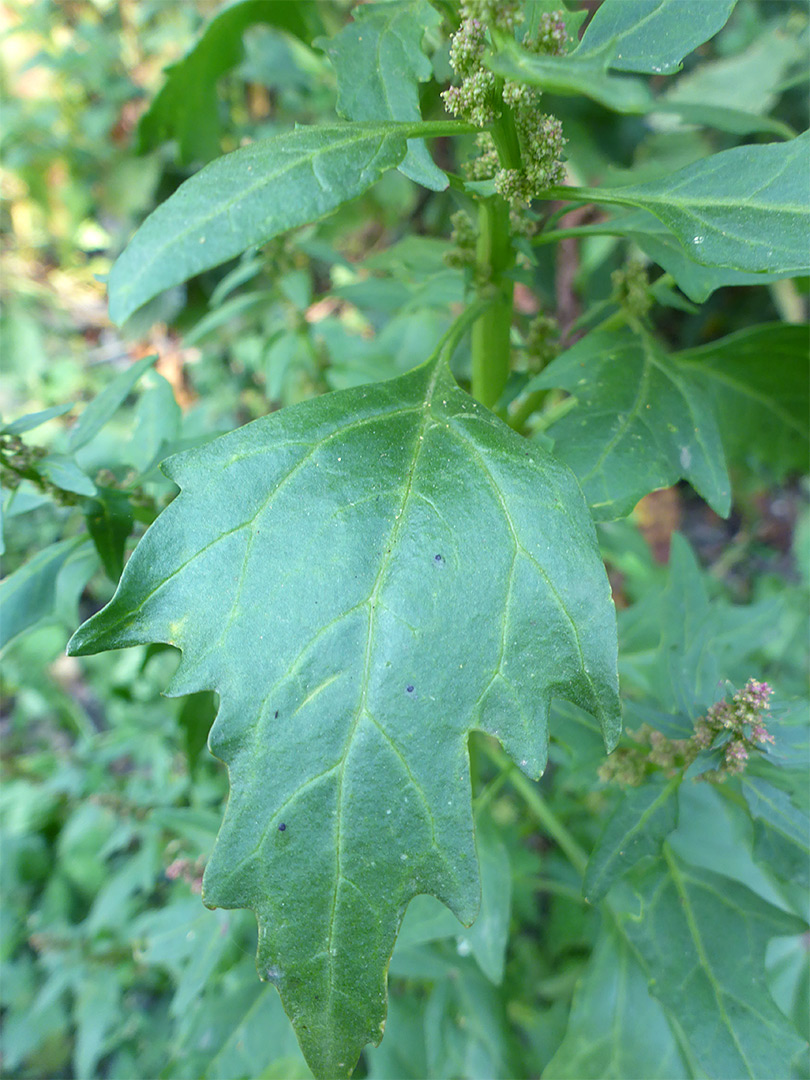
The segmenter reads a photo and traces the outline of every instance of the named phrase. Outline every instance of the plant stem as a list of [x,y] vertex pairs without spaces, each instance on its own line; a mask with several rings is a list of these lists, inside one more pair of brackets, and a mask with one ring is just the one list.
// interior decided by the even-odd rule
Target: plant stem
[[489,741],[484,744],[485,753],[507,776],[509,781],[528,807],[537,822],[546,834],[554,840],[580,875],[583,876],[588,862],[588,855],[565,826],[557,817],[543,798],[536,784],[523,774],[500,747]]
[[513,281],[504,275],[511,267],[514,257],[511,244],[508,206],[501,198],[482,200],[479,207],[479,234],[476,253],[476,270],[479,299],[491,301],[488,309],[475,325],[472,334],[472,395],[488,408],[496,406],[506,384],[510,368],[510,333],[513,299]]

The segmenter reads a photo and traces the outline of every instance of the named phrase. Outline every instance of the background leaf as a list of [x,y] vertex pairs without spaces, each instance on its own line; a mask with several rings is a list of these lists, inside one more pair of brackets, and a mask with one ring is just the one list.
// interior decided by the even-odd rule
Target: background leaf
[[639,787],[623,789],[616,808],[609,818],[588,862],[582,891],[590,902],[601,899],[621,876],[646,857],[659,854],[664,840],[678,826],[677,800],[678,779],[658,782],[650,779]]
[[628,514],[643,495],[685,477],[719,514],[727,516],[730,506],[730,486],[725,467],[722,446],[710,401],[701,384],[695,380],[646,333],[594,331],[558,357],[528,385],[527,392],[542,388],[562,387],[577,397],[577,406],[547,429],[554,441],[555,451],[574,469],[596,520],[608,520]]
[[[327,53],[336,71],[338,83],[337,113],[346,119],[355,121],[392,120],[401,121],[420,120],[419,84],[432,78],[434,68],[422,49],[422,41],[426,30],[437,28],[442,16],[425,0],[399,0],[395,3],[368,3],[354,9],[353,20],[331,39],[320,39],[314,43]],[[405,157],[399,168],[404,175],[432,190],[439,191],[446,189],[449,183],[446,174],[434,164],[423,141],[411,140]]]
[[801,1039],[775,1004],[765,984],[765,947],[772,937],[800,933],[806,928],[803,921],[766,902],[745,886],[710,871],[685,864],[665,848],[664,859],[631,879],[643,906],[640,917],[628,913],[621,919],[623,931],[641,958],[653,993],[676,1023],[699,1071],[712,1078],[790,1076],[792,1058],[802,1047]]
[[664,1010],[648,990],[648,977],[625,940],[609,924],[604,927],[584,973],[578,982],[564,1040],[542,1074],[545,1080],[624,1080],[628,1077],[643,1077],[647,1080],[688,1080],[693,1074],[685,1065],[676,1038],[670,1028]]
[[112,603],[75,634],[70,646],[74,655],[156,639],[174,644],[185,652],[170,692],[216,688],[222,703],[210,746],[228,762],[232,786],[226,817],[203,884],[207,904],[252,907],[260,918],[259,967],[278,986],[312,1068],[321,1076],[348,1075],[365,1042],[378,1041],[385,1012],[385,972],[404,907],[416,893],[433,893],[469,924],[478,906],[466,740],[473,725],[495,735],[527,773],[539,775],[547,754],[546,711],[553,690],[599,715],[609,746],[618,734],[613,618],[608,589],[586,509],[566,468],[524,442],[459,390],[444,367],[430,363],[393,382],[328,395],[269,417],[172,460],[166,469],[184,490],[139,543]]
[[222,131],[216,82],[226,72],[237,65],[244,56],[242,37],[246,28],[257,23],[265,23],[292,34],[308,44],[322,28],[316,3],[306,0],[243,0],[224,6],[207,24],[199,38],[183,58],[166,69],[167,80],[138,124],[138,153],[147,153],[170,139],[177,140],[181,162],[207,161],[219,155]]
[[153,366],[158,358],[157,354],[144,357],[122,371],[86,406],[70,433],[68,447],[71,453],[75,453],[92,440],[123,403],[142,375]]

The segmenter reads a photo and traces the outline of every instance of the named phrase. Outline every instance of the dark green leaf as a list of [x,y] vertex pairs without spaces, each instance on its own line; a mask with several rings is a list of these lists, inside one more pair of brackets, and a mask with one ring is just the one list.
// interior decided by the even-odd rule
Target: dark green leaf
[[84,538],[78,537],[52,544],[36,554],[26,563],[0,583],[0,605],[4,614],[0,626],[0,648],[4,648],[16,636],[52,614],[56,603],[56,587],[59,574],[68,559],[76,552]]
[[417,892],[435,894],[468,924],[478,907],[478,877],[472,835],[467,737],[473,726],[495,735],[529,775],[538,775],[546,761],[548,700],[552,692],[570,698],[599,717],[608,746],[618,735],[613,611],[589,516],[571,474],[555,460],[527,444],[458,389],[442,363],[432,362],[393,382],[328,395],[282,411],[169,461],[165,471],[184,489],[143,538],[126,568],[114,601],[73,636],[74,655],[159,639],[185,651],[170,693],[216,688],[222,704],[210,745],[228,763],[232,786],[226,816],[203,886],[207,904],[255,909],[260,922],[259,967],[278,986],[312,1067],[321,1076],[348,1075],[366,1041],[379,1042],[385,1011],[385,972],[403,910]]
[[133,525],[134,518],[129,497],[123,492],[109,488],[98,488],[96,497],[87,504],[85,515],[88,529],[105,571],[112,581],[117,582],[123,570],[125,546]]
[[795,883],[806,889],[810,883],[810,818],[792,803],[790,797],[778,788],[759,777],[745,775],[741,779],[744,794],[755,823],[755,835],[754,854],[756,859],[777,877],[789,883]]
[[693,1074],[686,1067],[664,1011],[648,990],[648,978],[625,941],[608,924],[602,932],[584,973],[577,985],[565,1038],[543,1073],[544,1080],[626,1080],[630,1077],[642,1077],[646,1080],[688,1080]]
[[640,917],[629,913],[621,918],[622,929],[637,952],[648,976],[650,992],[659,1000],[681,1034],[682,1041],[700,1074],[718,1078],[735,1077],[766,1078],[791,1075],[791,1057],[802,1048],[802,1041],[771,998],[765,979],[765,950],[770,938],[800,933],[806,929],[804,921],[777,908],[740,883],[680,861],[665,845],[663,859],[632,878],[642,906]]
[[577,405],[547,431],[555,441],[555,450],[575,471],[596,519],[607,520],[628,514],[642,496],[685,477],[722,517],[729,514],[730,489],[719,435],[709,397],[701,385],[647,334],[594,331],[557,358],[526,389],[562,387],[577,397]]
[[806,272],[810,265],[810,204],[806,180],[810,167],[810,132],[787,142],[736,147],[697,161],[672,174],[646,183],[614,188],[552,188],[542,197],[586,199],[609,204],[629,205],[649,211],[670,229],[693,259],[708,266],[718,266],[753,272]]
[[573,57],[586,56],[609,49],[609,67],[621,71],[651,74],[672,74],[680,69],[684,57],[717,33],[726,23],[737,0],[604,0],[595,13]]
[[485,58],[486,65],[495,73],[514,82],[538,87],[545,92],[566,96],[586,96],[614,111],[622,113],[639,114],[649,111],[653,104],[653,97],[642,81],[633,77],[610,75],[607,69],[612,50],[609,44],[597,51],[581,56],[577,53],[561,57],[534,54],[518,46],[513,39],[504,35],[497,35],[498,52]]
[[675,778],[667,782],[650,780],[637,788],[629,788],[622,792],[618,805],[606,824],[603,832],[590,858],[584,880],[583,893],[591,903],[601,899],[615,882],[645,857],[660,854],[662,843],[678,825],[677,794],[680,778]]
[[700,378],[713,402],[727,460],[767,470],[781,480],[790,472],[805,472],[808,468],[808,444],[810,440],[810,374],[808,367],[808,336],[806,326],[770,323],[742,330],[710,344],[675,354],[681,369]]
[[126,399],[142,375],[153,366],[158,358],[156,354],[142,358],[118,374],[109,385],[96,396],[85,408],[71,431],[68,443],[69,452],[74,453],[88,443],[104,426]]
[[140,121],[138,132],[138,153],[147,153],[170,139],[178,141],[181,162],[206,161],[220,154],[221,126],[218,107],[217,80],[240,62],[244,54],[242,36],[248,26],[258,23],[265,23],[294,35],[308,44],[322,28],[316,2],[307,0],[242,0],[226,6],[212,18],[191,50],[179,61],[166,69],[167,80]]
[[[440,25],[442,16],[425,0],[399,0],[395,3],[368,3],[354,9],[353,20],[332,39],[320,39],[313,44],[325,51],[335,68],[338,84],[337,112],[346,119],[355,121],[420,120],[419,83],[430,80],[433,73],[432,64],[421,49],[425,31]],[[413,180],[438,192],[447,188],[449,182],[445,173],[434,164],[423,141],[412,140],[399,170]]]
[[28,414],[0,427],[0,434],[7,435],[20,435],[37,427],[51,419],[65,414],[73,408],[73,402],[63,405],[55,406],[45,410]]
[[268,138],[217,159],[193,176],[151,214],[114,265],[109,278],[110,316],[119,324],[155,295],[291,228],[318,219],[370,187],[384,172],[399,165],[407,150],[407,138],[423,128],[426,134],[448,134],[454,130],[466,131],[466,125],[434,124],[357,123],[303,128]]

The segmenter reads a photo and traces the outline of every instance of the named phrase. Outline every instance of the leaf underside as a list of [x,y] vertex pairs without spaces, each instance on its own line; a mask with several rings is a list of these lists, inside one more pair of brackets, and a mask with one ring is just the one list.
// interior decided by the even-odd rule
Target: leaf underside
[[546,763],[548,698],[557,692],[597,715],[609,747],[619,735],[615,623],[609,589],[585,503],[568,468],[518,437],[457,387],[445,365],[431,363],[388,383],[331,394],[287,409],[170,460],[165,470],[183,490],[138,544],[111,603],[77,632],[69,646],[73,655],[153,641],[169,642],[184,651],[170,694],[215,689],[222,705],[209,744],[229,766],[231,794],[221,831],[204,879],[204,901],[210,906],[253,908],[259,920],[258,970],[277,985],[311,1067],[318,1076],[348,1076],[366,1042],[379,1042],[386,1012],[386,969],[405,906],[418,893],[434,894],[469,925],[479,905],[479,887],[474,845],[467,738],[474,727],[494,735],[527,773],[537,777]]

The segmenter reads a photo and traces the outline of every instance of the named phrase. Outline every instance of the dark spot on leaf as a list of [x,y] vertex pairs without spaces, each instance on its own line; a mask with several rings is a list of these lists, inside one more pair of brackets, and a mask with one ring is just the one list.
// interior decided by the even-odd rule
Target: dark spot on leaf
[[414,689],[414,685],[410,684],[406,686],[406,692],[409,693],[413,693]]
[[282,832],[286,830],[286,824],[283,822],[279,824],[278,829],[278,830]]
[[434,561],[438,563],[442,563],[443,559],[441,554],[436,554],[434,557]]
[[279,711],[277,709],[274,714],[274,718],[277,719],[279,715]]

